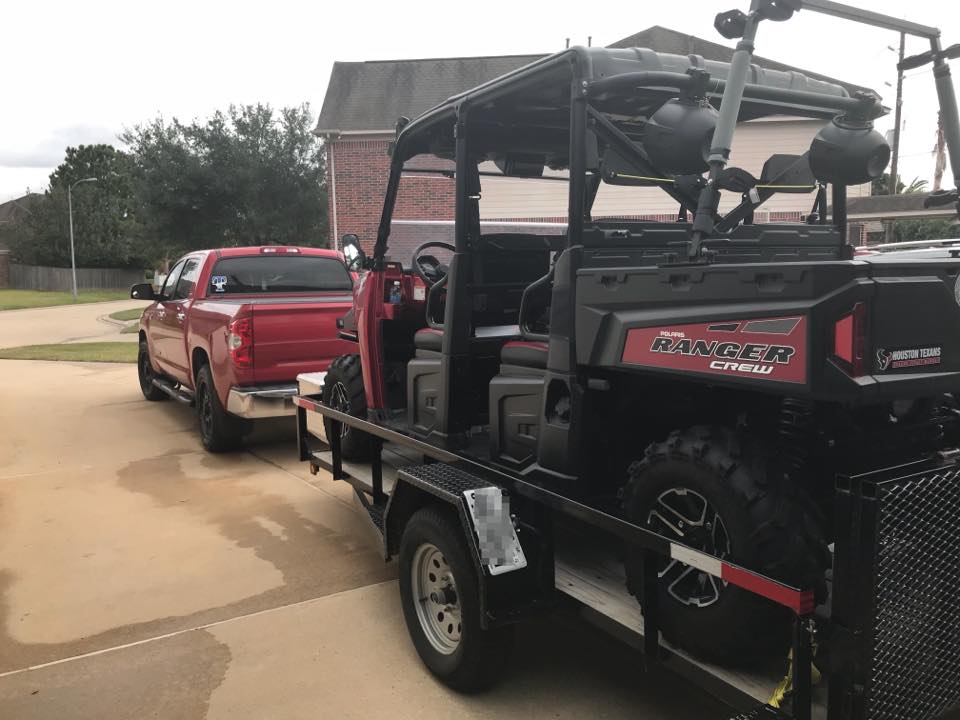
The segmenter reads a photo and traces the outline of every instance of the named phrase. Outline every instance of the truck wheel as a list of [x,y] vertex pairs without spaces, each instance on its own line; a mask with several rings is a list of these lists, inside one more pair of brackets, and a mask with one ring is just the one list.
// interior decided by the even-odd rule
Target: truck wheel
[[149,355],[148,345],[145,340],[141,340],[139,344],[137,364],[140,387],[143,395],[148,401],[159,401],[168,399],[168,395],[152,383],[156,375],[151,366]]
[[[358,418],[365,420],[367,409],[360,357],[356,355],[343,355],[333,360],[327,371],[322,390],[322,399],[325,405]],[[343,458],[349,460],[360,461],[368,459],[372,449],[370,436],[342,424],[340,429],[341,451]],[[332,433],[331,422],[325,418],[325,431],[329,439]]]
[[411,517],[404,530],[399,551],[399,583],[404,617],[412,640],[422,661],[437,678],[450,687],[461,692],[474,692],[490,687],[504,668],[513,645],[513,626],[484,629],[481,625],[479,590],[476,571],[467,547],[462,526],[452,513],[439,508],[429,507],[420,510]]
[[[667,441],[648,446],[644,459],[630,465],[628,482],[624,490],[624,509],[630,518],[662,535],[792,585],[815,588],[820,601],[825,595],[825,571],[830,563],[821,519],[813,504],[782,474],[767,474],[765,465],[770,453],[725,428],[697,427],[673,433]],[[661,629],[668,640],[703,657],[726,663],[750,663],[787,650],[790,634],[790,613],[785,608],[682,563],[665,559],[659,569]],[[641,578],[640,553],[635,549],[628,551],[627,575],[630,591],[639,597]]]
[[222,405],[216,391],[209,365],[203,365],[197,373],[196,390],[196,403],[201,441],[205,449],[214,454],[239,449],[245,429],[240,419],[230,415]]

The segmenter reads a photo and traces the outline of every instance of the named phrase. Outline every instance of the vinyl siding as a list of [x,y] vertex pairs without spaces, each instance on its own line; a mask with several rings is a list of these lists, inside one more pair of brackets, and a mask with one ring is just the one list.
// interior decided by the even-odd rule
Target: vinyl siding
[[[481,219],[566,217],[567,201],[567,188],[564,182],[483,177],[482,182]],[[803,154],[823,122],[806,119],[766,119],[742,124],[735,135],[730,163],[759,177],[765,160],[772,154]],[[676,212],[676,205],[668,195],[656,188],[619,187],[603,184],[593,207],[595,217],[625,215],[629,216],[668,215]],[[808,213],[813,203],[812,194],[778,194],[766,202],[760,210],[769,212]],[[724,193],[720,209],[729,209],[740,201],[739,195]],[[849,197],[869,195],[870,186],[849,187]]]

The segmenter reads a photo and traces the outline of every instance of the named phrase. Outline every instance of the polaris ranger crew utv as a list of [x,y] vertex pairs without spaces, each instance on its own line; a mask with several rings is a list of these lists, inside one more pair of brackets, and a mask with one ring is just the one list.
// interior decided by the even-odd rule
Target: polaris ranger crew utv
[[[801,7],[923,36],[932,44],[922,60],[933,63],[955,178],[960,175],[960,130],[954,93],[938,30],[819,0],[754,0],[749,12],[721,13],[715,27],[739,44],[730,64],[636,49],[569,48],[466,92],[397,127],[382,218],[371,258],[347,235],[344,250],[365,271],[343,334],[357,340],[357,351],[333,362],[319,393],[297,397],[301,457],[352,482],[383,539],[386,558],[398,554],[404,611],[413,641],[429,670],[454,687],[470,689],[486,685],[503,665],[512,622],[552,601],[559,535],[620,541],[628,585],[643,607],[647,651],[659,658],[659,629],[673,647],[725,663],[744,664],[793,644],[794,717],[810,718],[811,647],[817,631],[818,664],[829,677],[829,718],[933,718],[960,701],[960,552],[956,393],[960,391],[960,258],[855,257],[845,235],[845,190],[882,174],[890,150],[871,122],[886,111],[875,93],[850,94],[837,84],[751,65],[754,36],[762,20],[785,21]],[[387,259],[394,203],[405,172],[446,174],[455,185],[455,243],[426,242],[415,251],[411,271]],[[567,181],[568,221],[561,233],[485,233],[479,218],[483,183],[493,176]],[[804,156],[771,154],[758,178],[728,163],[736,123],[775,115],[822,119],[824,126]],[[604,184],[660,188],[677,202],[675,222],[593,217],[594,201]],[[754,223],[764,202],[780,192],[809,192],[811,211],[803,223]],[[420,463],[398,469],[392,489],[384,485],[384,442],[405,448]],[[322,413],[324,427],[310,426],[331,444],[329,463],[308,445],[308,415]],[[370,459],[370,484],[361,483],[344,462]],[[449,264],[426,252],[439,246],[450,254]],[[937,199],[957,203],[956,190]],[[721,195],[736,201],[721,212]]]

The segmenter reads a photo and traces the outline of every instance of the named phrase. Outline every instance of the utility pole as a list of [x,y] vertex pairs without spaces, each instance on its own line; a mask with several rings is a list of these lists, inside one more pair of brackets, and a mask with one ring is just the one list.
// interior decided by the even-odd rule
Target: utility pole
[[72,277],[72,292],[74,303],[78,298],[74,238],[72,208],[72,189],[77,185],[82,183],[97,182],[99,178],[93,177],[78,180],[67,187],[68,193],[69,236],[70,240],[71,267]]
[[[903,89],[904,71],[902,66],[905,55],[905,33],[901,31],[900,36],[899,52],[897,68],[898,72],[896,93],[895,120],[891,163],[888,186],[888,195],[898,195],[898,184],[899,180],[898,167],[902,119]],[[887,221],[885,230],[886,242],[893,242],[893,221]]]

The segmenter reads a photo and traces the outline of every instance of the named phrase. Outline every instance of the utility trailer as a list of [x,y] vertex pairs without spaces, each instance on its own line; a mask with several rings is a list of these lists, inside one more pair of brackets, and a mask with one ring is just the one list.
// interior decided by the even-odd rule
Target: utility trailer
[[[391,511],[411,515],[393,502],[398,488],[445,502],[460,515],[464,536],[474,551],[477,573],[492,584],[505,568],[481,558],[480,539],[493,526],[517,531],[504,544],[516,543],[524,560],[532,554],[523,520],[479,517],[470,499],[472,492],[497,492],[548,509],[550,547],[537,549],[541,586],[520,591],[506,603],[506,614],[484,616],[488,623],[519,622],[532,611],[550,609],[552,588],[580,603],[598,626],[643,650],[647,658],[694,682],[740,712],[733,720],[757,718],[825,719],[926,718],[923,706],[949,697],[960,701],[957,685],[959,608],[951,598],[902,586],[918,565],[956,589],[960,580],[960,552],[952,535],[960,505],[960,466],[950,453],[859,477],[838,479],[838,521],[850,530],[837,542],[831,631],[842,633],[849,652],[837,672],[813,685],[815,611],[812,591],[793,588],[626,523],[601,509],[571,501],[542,486],[495,473],[471,460],[324,406],[319,392],[325,372],[300,376],[301,393],[296,400],[299,455],[315,475],[321,469],[352,486],[358,503],[368,517],[387,561],[396,553],[398,538],[391,535]],[[643,611],[627,588],[621,563],[610,555],[610,538],[642,546],[655,573],[658,557],[672,557],[788,608],[794,618],[793,661],[763,670],[725,667],[697,657],[662,640],[657,629],[657,592],[643,592]],[[345,462],[338,447],[343,424],[372,435],[376,449],[370,462]],[[596,531],[599,543],[582,542],[584,526]],[[330,438],[323,423],[308,422],[310,416],[330,419]],[[768,702],[785,699],[790,711],[772,708]],[[925,704],[919,693],[935,693]],[[529,534],[544,538],[546,527]],[[924,613],[936,614],[924,623]]]
[[[336,461],[323,424],[315,419],[329,416],[319,396],[325,372],[300,375],[301,395],[297,398],[300,459],[309,462],[312,474],[324,469],[336,480],[345,481],[353,487],[358,506],[368,516],[377,544],[385,552],[384,519],[377,511],[374,497],[380,493],[388,499],[398,483],[408,482],[402,470],[433,462],[473,465],[467,458],[451,458],[448,453],[437,453],[434,448],[425,448],[403,436],[382,438],[379,469],[375,462]],[[650,652],[644,615],[636,600],[627,589],[622,563],[611,557],[609,543],[593,546],[584,542],[581,533],[568,528],[554,528],[553,578],[555,590],[579,603],[588,621],[633,646]],[[747,714],[769,701],[783,684],[786,665],[780,661],[766,670],[728,668],[702,660],[679,648],[673,647],[661,638],[653,659],[664,667],[696,683],[725,703]],[[826,696],[824,687],[811,688],[812,718],[825,718]],[[774,581],[768,589],[772,592],[792,592]],[[569,518],[582,519],[582,509],[570,507]],[[602,510],[597,512],[597,519],[604,521]]]
[[[352,485],[382,543],[384,558],[397,557],[403,616],[425,667],[453,689],[478,690],[490,684],[506,663],[513,625],[552,607],[561,593],[573,596],[620,633],[640,634],[648,662],[664,662],[757,703],[739,717],[847,720],[942,720],[960,711],[960,533],[956,533],[960,496],[960,256],[856,256],[846,237],[846,189],[882,175],[891,152],[872,122],[886,111],[875,93],[750,64],[760,21],[784,21],[803,8],[928,38],[931,50],[904,63],[933,65],[955,183],[960,184],[960,123],[947,59],[960,55],[960,46],[940,47],[939,30],[822,0],[753,0],[749,12],[720,13],[714,27],[739,43],[730,64],[639,49],[570,48],[451,98],[413,120],[399,120],[381,221],[370,259],[355,236],[343,236],[344,253],[363,273],[341,333],[357,350],[334,360],[320,385],[306,377],[296,402],[300,458]],[[486,177],[543,178],[567,182],[568,218],[564,234],[484,233],[479,217]],[[416,248],[410,270],[387,258],[393,208],[403,176],[424,171],[455,182],[454,245],[431,240]],[[728,165],[735,124],[787,113],[826,122],[804,155],[771,155],[759,176]],[[679,204],[675,222],[653,222],[595,213],[597,193],[607,184],[661,189]],[[812,193],[814,206],[802,223],[755,223],[755,210],[779,192]],[[730,670],[765,657],[770,676]],[[933,204],[960,204],[956,189],[931,197]],[[720,212],[721,192],[739,197],[733,209]],[[424,251],[434,247],[452,254],[449,266]],[[790,672],[781,676],[787,648],[792,648]],[[328,448],[311,447],[312,435],[328,440]]]

